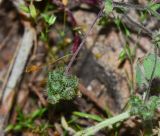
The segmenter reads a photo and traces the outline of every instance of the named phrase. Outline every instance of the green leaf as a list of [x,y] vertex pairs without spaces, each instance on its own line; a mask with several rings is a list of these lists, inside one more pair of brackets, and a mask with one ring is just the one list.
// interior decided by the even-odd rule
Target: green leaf
[[116,17],[114,21],[117,27],[120,28],[120,26],[122,23],[120,18]]
[[46,32],[41,32],[40,35],[40,39],[45,42],[49,41],[48,40],[48,36]]
[[35,19],[37,15],[37,12],[35,6],[32,4],[30,4],[29,7],[31,17]]
[[56,19],[57,18],[53,15],[52,14],[49,18],[48,23],[49,25],[53,25],[55,23]]
[[118,58],[121,62],[125,60],[127,56],[126,51],[123,49],[120,53]]
[[100,116],[91,114],[89,114],[82,112],[73,112],[74,115],[85,118],[95,120],[99,122],[103,121],[103,120]]
[[42,16],[47,24],[52,25],[55,23],[56,19],[57,18],[53,15],[51,15],[51,16],[46,14],[42,14]]
[[148,8],[149,13],[150,13],[154,16],[159,20],[160,20],[160,15],[157,11],[158,8],[159,10],[160,6],[160,3],[156,3],[150,2],[148,5],[147,10]]
[[[155,54],[150,54],[144,59],[143,64],[143,65],[145,72],[145,77],[149,80],[150,80],[152,72],[155,66],[155,70],[154,73],[153,78],[157,77],[158,79],[160,76],[160,57],[159,57]],[[157,61],[155,65],[155,60],[157,56]]]
[[153,11],[157,11],[160,7],[160,3],[152,3],[151,2],[150,7]]
[[130,35],[131,35],[129,30],[126,26],[124,27],[126,36],[130,37]]
[[145,84],[145,87],[148,83],[145,78],[145,76],[142,69],[141,70],[141,66],[140,63],[137,63],[136,70],[136,81],[138,85],[140,88],[144,87]]
[[121,62],[128,58],[129,59],[131,60],[132,59],[134,54],[133,49],[132,51],[127,43],[126,44],[123,49],[120,53],[119,55],[119,59]]
[[22,124],[18,124],[14,126],[14,131],[19,131],[23,128]]
[[21,110],[19,109],[21,108],[17,108],[16,110],[18,114],[17,119],[17,121],[24,121],[25,120],[25,116]]
[[[137,61],[136,72],[136,82],[137,82],[139,87],[141,87],[148,84],[149,79],[150,80],[152,73],[154,69],[155,66],[155,70],[154,73],[153,78],[160,78],[160,57],[159,57],[155,54],[148,54],[147,56],[142,59]],[[155,60],[157,56],[157,61],[155,65]]]
[[105,26],[110,22],[110,20],[104,16],[105,17],[101,17],[99,20],[98,25]]
[[104,10],[107,15],[111,12],[112,12],[113,9],[112,0],[105,0],[105,9]]
[[125,24],[121,22],[122,25],[124,29],[125,34],[127,37],[131,37],[129,36],[131,35],[129,30]]
[[40,108],[38,109],[31,114],[31,119],[38,118],[36,117],[41,117],[47,109],[45,108]]
[[9,132],[9,131],[13,130],[15,125],[11,124],[10,124],[5,128],[5,132]]
[[29,8],[25,5],[23,4],[21,4],[20,3],[19,8],[26,13],[29,13],[30,12]]

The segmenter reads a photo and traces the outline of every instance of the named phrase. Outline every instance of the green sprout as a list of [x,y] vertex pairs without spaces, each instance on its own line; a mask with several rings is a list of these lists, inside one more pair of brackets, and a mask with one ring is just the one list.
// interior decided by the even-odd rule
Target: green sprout
[[44,135],[46,134],[48,129],[53,126],[51,126],[49,123],[40,122],[42,123],[40,125],[36,123],[36,120],[40,118],[46,113],[47,109],[45,108],[38,108],[38,109],[34,111],[29,114],[24,114],[18,107],[17,112],[18,114],[16,124],[10,124],[5,128],[5,132],[12,132],[10,131],[18,132],[22,132],[20,131],[25,130],[32,131],[34,133]]

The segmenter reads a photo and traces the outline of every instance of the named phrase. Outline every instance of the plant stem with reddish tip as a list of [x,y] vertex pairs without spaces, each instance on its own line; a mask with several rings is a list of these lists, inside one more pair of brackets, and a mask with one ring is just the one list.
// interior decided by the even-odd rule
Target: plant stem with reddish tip
[[65,73],[68,74],[71,67],[74,61],[80,50],[83,46],[88,35],[89,35],[93,28],[95,24],[102,14],[103,12],[104,7],[103,9],[102,7],[94,21],[93,22],[89,29],[85,35],[78,48],[73,55],[69,63],[66,68]]

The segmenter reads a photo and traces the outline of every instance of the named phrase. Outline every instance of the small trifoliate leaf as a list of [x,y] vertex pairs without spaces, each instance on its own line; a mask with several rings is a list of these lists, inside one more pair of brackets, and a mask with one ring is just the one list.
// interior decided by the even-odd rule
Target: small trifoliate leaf
[[105,0],[105,6],[104,10],[107,15],[111,12],[112,12],[113,9],[112,0]]

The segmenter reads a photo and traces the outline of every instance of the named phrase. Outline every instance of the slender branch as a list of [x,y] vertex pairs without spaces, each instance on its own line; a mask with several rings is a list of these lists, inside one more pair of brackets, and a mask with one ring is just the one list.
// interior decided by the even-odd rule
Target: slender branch
[[5,136],[5,133],[4,128],[7,124],[9,118],[10,112],[10,111],[12,108],[14,99],[17,92],[16,87],[16,86],[19,82],[21,78],[26,64],[30,54],[31,50],[33,46],[33,42],[35,41],[35,31],[31,26],[31,25],[27,23],[23,26],[25,26],[25,29],[24,34],[22,40],[20,44],[19,51],[18,49],[17,54],[13,63],[12,69],[8,78],[8,80],[2,91],[3,91],[1,98],[0,113],[0,134],[1,136]]
[[76,57],[83,46],[85,42],[88,35],[89,35],[93,28],[95,24],[101,15],[102,15],[104,7],[103,9],[102,7],[97,16],[90,27],[83,39],[75,53],[73,55],[67,67],[66,66],[66,70],[65,73],[68,74],[71,67]]

